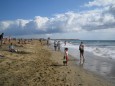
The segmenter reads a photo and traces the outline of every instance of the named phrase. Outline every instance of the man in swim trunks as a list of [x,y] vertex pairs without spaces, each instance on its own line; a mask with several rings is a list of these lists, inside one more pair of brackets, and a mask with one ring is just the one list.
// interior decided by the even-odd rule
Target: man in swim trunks
[[80,64],[82,59],[83,59],[83,64],[85,60],[84,57],[84,45],[82,41],[79,46],[80,54]]

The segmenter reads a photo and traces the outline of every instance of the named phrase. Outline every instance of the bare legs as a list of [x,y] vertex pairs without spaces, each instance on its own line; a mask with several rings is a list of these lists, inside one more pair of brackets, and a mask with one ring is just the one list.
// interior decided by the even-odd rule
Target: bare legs
[[2,45],[2,38],[0,41],[0,48]]
[[85,60],[84,56],[84,52],[80,52],[80,64],[84,64]]

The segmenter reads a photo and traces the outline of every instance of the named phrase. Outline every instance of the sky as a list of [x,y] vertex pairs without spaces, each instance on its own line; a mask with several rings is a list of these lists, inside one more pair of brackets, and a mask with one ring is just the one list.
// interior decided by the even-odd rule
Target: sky
[[0,0],[0,33],[4,33],[6,37],[7,36],[17,37],[34,38],[49,38],[47,37],[59,39],[64,38],[73,39],[92,40],[115,40],[115,0]]

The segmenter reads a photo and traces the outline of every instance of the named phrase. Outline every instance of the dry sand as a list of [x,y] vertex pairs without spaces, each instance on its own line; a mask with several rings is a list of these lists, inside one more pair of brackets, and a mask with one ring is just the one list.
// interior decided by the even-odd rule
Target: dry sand
[[1,54],[0,61],[0,86],[112,86],[111,84],[97,76],[83,69],[82,66],[76,66],[74,63],[74,59],[71,57],[69,57],[69,61],[70,59],[68,66],[63,66],[63,53],[56,51],[56,52],[51,49],[50,49],[47,47],[40,44],[38,40],[37,42],[36,40],[29,44],[22,44],[15,46],[22,52],[16,53],[8,52],[7,49],[8,45],[7,44],[2,46],[2,48],[0,48],[0,56]]

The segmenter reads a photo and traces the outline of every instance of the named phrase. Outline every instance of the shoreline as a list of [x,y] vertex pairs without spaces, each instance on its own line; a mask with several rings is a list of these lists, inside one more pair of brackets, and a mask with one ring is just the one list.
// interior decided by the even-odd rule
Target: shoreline
[[56,52],[49,47],[46,46],[46,41],[45,41],[42,43],[41,43],[37,40],[33,40],[31,43],[27,44],[23,44],[23,46],[17,45],[17,48],[24,52],[17,53],[6,51],[8,44],[3,45],[2,49],[0,49],[0,54],[4,56],[1,60],[0,58],[0,85],[3,86],[42,86],[115,86],[111,84],[113,83],[108,82],[105,80],[86,70],[79,66],[75,64],[75,59],[72,57],[71,56],[69,57],[70,61],[68,62],[68,66],[63,66],[63,53],[59,51],[60,52],[56,51]]
[[[102,77],[107,80],[113,83],[114,85],[115,83],[115,73],[114,75],[115,69],[115,60],[113,59],[111,59],[100,57],[88,52],[85,52],[85,62],[83,66],[84,70],[85,68],[86,70],[91,72]],[[79,52],[75,53],[74,52],[72,56],[75,58],[80,59],[78,58],[79,56]],[[78,65],[79,65],[77,62],[75,63]],[[71,52],[72,53],[74,50],[71,51]]]
[[[84,55],[85,59],[85,61],[83,65],[82,66],[84,70],[85,68],[85,70],[90,72],[101,77],[102,78],[114,84],[115,84],[115,73],[114,75],[115,71],[115,59],[106,58],[97,56],[89,52],[85,51]],[[70,56],[71,56],[75,59],[79,60],[80,58],[79,54],[79,50],[74,50],[76,49],[69,48],[69,52]],[[75,61],[75,63],[78,67],[79,66],[79,62],[77,61]],[[65,47],[62,47],[61,52],[63,52],[63,48]]]
[[[100,78],[101,80],[104,80],[104,82],[107,82],[112,84],[112,86],[114,86],[115,83],[110,80],[109,80],[110,78],[105,77],[94,71],[90,70],[86,68],[85,64],[86,65],[86,63],[88,63],[87,60],[85,62],[84,65],[81,65],[79,64],[79,58],[78,57],[79,57],[79,54],[78,54],[79,52],[76,53],[75,55],[73,55],[69,53],[69,56],[70,58],[69,58],[70,65],[75,66],[75,69],[78,68],[79,70],[85,71],[86,73],[88,73],[89,75],[93,75],[94,77],[96,77],[96,78]],[[90,55],[90,58],[88,58],[89,61],[93,62],[94,58],[90,59],[93,55],[91,55],[88,52],[86,56],[87,57],[87,55]],[[64,47],[63,48],[61,48],[61,51],[54,51],[54,52],[59,52],[63,54],[63,51],[64,49],[63,49]],[[89,69],[90,67],[92,67],[91,69],[93,68],[94,65],[89,64],[87,65]],[[55,50],[53,49],[53,45],[51,45],[51,47],[50,47],[52,50]],[[71,49],[70,48],[68,52],[71,51],[71,52],[75,52],[75,51],[71,51]],[[77,56],[77,58],[75,58],[75,55]],[[96,56],[95,56],[95,59],[96,59]],[[97,59],[97,60],[100,60],[100,59]],[[103,58],[101,60],[103,60]],[[105,84],[104,86],[106,86]],[[94,86],[92,85],[92,86]],[[97,85],[97,86],[99,86]],[[65,47],[66,47],[66,46]],[[77,55],[76,54],[77,54]],[[90,60],[89,59],[90,59]],[[105,62],[105,61],[104,61]],[[114,81],[114,80],[113,81]],[[108,86],[109,86],[109,85]]]

